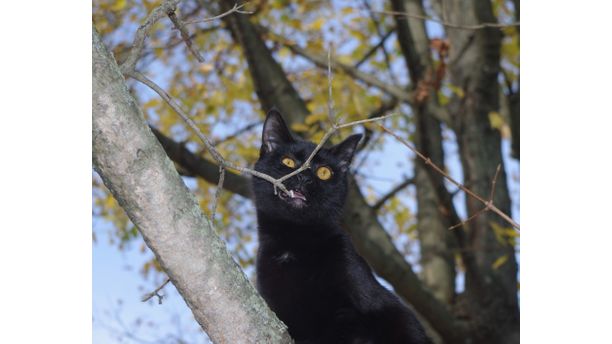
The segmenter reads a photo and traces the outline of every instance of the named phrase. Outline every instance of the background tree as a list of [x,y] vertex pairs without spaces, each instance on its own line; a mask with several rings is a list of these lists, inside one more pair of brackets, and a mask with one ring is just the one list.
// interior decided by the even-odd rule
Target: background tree
[[[261,119],[270,106],[279,108],[294,131],[311,140],[320,141],[329,125],[327,81],[328,49],[333,52],[331,60],[334,111],[342,123],[396,112],[384,125],[413,144],[434,163],[444,167],[477,194],[487,197],[506,215],[518,209],[518,194],[511,203],[509,187],[518,183],[509,179],[507,164],[519,157],[518,123],[519,83],[518,1],[483,0],[322,2],[252,1],[238,11],[214,20],[205,19],[235,9],[234,2],[181,1],[172,16],[165,12],[147,28],[149,35],[140,54],[133,55],[134,32],[159,5],[160,1],[94,1],[94,25],[128,77],[131,70],[146,75],[180,103],[205,136],[213,139],[217,150],[224,158],[241,166],[251,166],[257,158]],[[484,205],[451,186],[427,164],[397,147],[395,139],[371,123],[361,128],[346,128],[330,140],[335,141],[353,131],[366,131],[366,139],[355,162],[343,224],[359,250],[381,278],[414,307],[427,324],[429,332],[440,342],[515,343],[519,332],[517,231],[492,211],[480,212]],[[209,214],[214,203],[219,172],[216,160],[170,106],[143,84],[130,80],[130,86],[158,140],[199,199],[202,210]],[[216,218],[220,234],[246,272],[252,271],[256,238],[252,205],[244,200],[250,199],[249,176],[230,170],[226,172]],[[94,214],[114,224],[110,234],[120,248],[137,239],[139,233],[94,174]],[[162,269],[153,259],[142,268],[146,272]],[[449,232],[448,228],[478,212],[477,216]],[[385,167],[386,159],[403,163],[397,169]],[[381,178],[394,180],[394,184],[381,186]],[[513,158],[502,147],[511,145]]]

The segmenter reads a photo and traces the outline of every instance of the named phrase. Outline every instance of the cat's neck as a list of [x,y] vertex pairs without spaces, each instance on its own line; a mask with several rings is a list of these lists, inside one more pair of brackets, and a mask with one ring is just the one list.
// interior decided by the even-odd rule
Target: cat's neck
[[258,220],[259,236],[261,240],[283,242],[288,244],[309,245],[316,245],[328,239],[344,234],[338,224],[333,221],[313,221],[309,223],[298,223],[283,219],[274,218],[258,212],[257,216]]

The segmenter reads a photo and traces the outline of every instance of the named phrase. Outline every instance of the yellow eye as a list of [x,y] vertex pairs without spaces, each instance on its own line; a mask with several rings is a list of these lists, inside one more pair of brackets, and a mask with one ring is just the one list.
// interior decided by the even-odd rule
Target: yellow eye
[[282,163],[286,166],[291,168],[295,168],[295,161],[293,159],[286,157],[285,156],[282,160]]
[[331,178],[332,174],[332,172],[330,168],[323,166],[324,167],[319,167],[316,172],[317,177],[322,180],[327,180]]

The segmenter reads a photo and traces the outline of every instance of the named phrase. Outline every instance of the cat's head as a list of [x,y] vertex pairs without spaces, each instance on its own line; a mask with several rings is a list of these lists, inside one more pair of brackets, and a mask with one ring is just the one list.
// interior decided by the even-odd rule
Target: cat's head
[[[276,194],[273,186],[270,182],[253,176],[253,185],[257,210],[269,217],[301,224],[308,224],[318,220],[322,223],[337,220],[340,214],[345,201],[347,191],[349,167],[357,146],[362,136],[360,133],[350,136],[339,144],[328,148],[322,148],[315,156],[311,163],[311,167],[288,179],[283,182],[291,194],[285,194],[279,190]],[[255,170],[265,173],[275,178],[279,178],[290,173],[301,166],[308,158],[316,146],[311,142],[295,139],[290,132],[280,114],[276,109],[272,109],[267,115],[263,128],[262,143],[259,160],[255,163]]]

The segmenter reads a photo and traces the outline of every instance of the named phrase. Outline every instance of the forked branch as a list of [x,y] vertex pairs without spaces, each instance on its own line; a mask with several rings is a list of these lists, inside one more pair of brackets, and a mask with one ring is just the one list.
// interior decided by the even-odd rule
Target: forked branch
[[325,144],[332,135],[341,129],[350,127],[370,122],[382,120],[392,115],[387,115],[375,118],[360,120],[344,124],[338,125],[334,123],[330,129],[325,134],[317,146],[313,151],[307,160],[303,163],[301,167],[286,175],[277,179],[268,175],[246,167],[239,166],[234,163],[227,160],[217,151],[212,143],[207,136],[203,134],[196,124],[178,103],[178,102],[160,87],[141,73],[133,71],[127,74],[129,76],[149,87],[159,95],[186,123],[204,144],[206,148],[216,162],[223,168],[228,168],[266,180],[274,185],[275,191],[279,189],[283,192],[289,194],[290,192],[283,184],[283,182],[310,167],[310,163],[316,154]]
[[[401,143],[407,147],[428,165],[429,165],[446,179],[470,196],[479,201],[485,206],[485,210],[490,210],[497,214],[514,227],[518,231],[520,232],[520,225],[517,223],[509,216],[500,210],[493,204],[492,200],[486,200],[463,185],[451,177],[427,157],[417,150],[405,140],[387,128],[382,125],[378,124],[379,127],[391,135]],[[494,189],[496,181],[500,168],[498,166],[498,169],[492,183],[491,198],[494,194]],[[481,210],[468,219],[468,221],[485,211]],[[459,227],[457,225],[450,227],[453,228]],[[463,225],[462,221],[459,225]]]
[[159,294],[159,291],[165,287],[170,281],[168,277],[162,284],[153,291],[148,293],[143,296],[141,302],[145,302],[152,298],[153,296],[157,296],[158,298],[158,304],[162,304],[162,299],[163,301],[164,296]]

